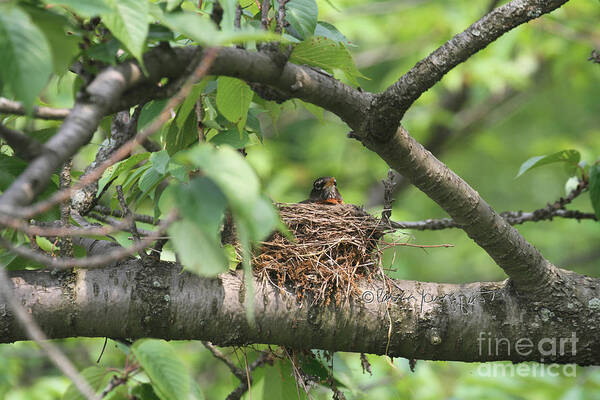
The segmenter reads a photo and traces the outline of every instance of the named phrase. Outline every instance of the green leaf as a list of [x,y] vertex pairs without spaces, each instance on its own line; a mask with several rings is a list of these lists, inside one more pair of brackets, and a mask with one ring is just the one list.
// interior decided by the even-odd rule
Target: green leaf
[[323,108],[320,107],[310,103],[301,101],[302,100],[295,100],[297,101],[308,111],[317,118],[317,119],[320,123],[324,123],[324,112]]
[[147,383],[142,383],[132,389],[132,394],[141,400],[160,400],[154,391],[151,384]]
[[45,86],[52,71],[53,63],[51,48],[46,38],[40,29],[33,23],[28,15],[20,8],[11,3],[0,3],[0,54],[2,58],[2,64],[0,70],[0,80],[11,89],[17,100],[22,101],[26,109],[31,109],[36,97]]
[[182,159],[201,169],[204,174],[215,182],[226,196],[235,211],[245,209],[259,197],[259,190],[260,186],[258,178],[246,160],[236,151],[228,146],[224,146],[218,149],[209,144],[203,143],[182,154]]
[[600,221],[600,163],[596,163],[590,166],[589,180],[589,187],[590,199],[596,216]]
[[255,15],[260,11],[257,5],[256,0],[239,0],[239,3],[242,8],[245,12],[249,12],[250,14]]
[[314,34],[317,25],[318,13],[318,7],[315,0],[291,0],[285,5],[286,13],[286,19],[295,30],[300,34],[302,39],[306,39],[310,37]]
[[167,168],[170,158],[166,150],[163,150],[158,152],[152,153],[149,160],[152,166],[152,168],[156,170],[159,174],[163,175],[167,172]]
[[198,84],[194,85],[190,93],[182,104],[177,113],[175,120],[179,128],[182,128],[187,118],[192,110],[193,110],[198,99],[202,93],[202,91],[207,81],[204,81],[204,84]]
[[314,34],[314,36],[320,36],[325,37],[332,40],[336,42],[340,42],[347,46],[356,47],[356,45],[352,44],[336,27],[328,23],[320,20],[317,24]]
[[182,220],[171,225],[168,230],[173,245],[181,260],[183,266],[188,270],[202,276],[214,276],[227,270],[228,262],[217,238],[208,234],[194,223],[190,221]]
[[184,11],[177,11],[169,13],[165,13],[158,7],[152,7],[151,12],[153,16],[166,26],[170,28],[175,32],[179,32],[188,38],[200,44],[214,46],[241,43],[248,41],[257,41],[282,40],[281,36],[269,31],[265,31],[249,27],[243,27],[242,29],[233,31],[229,30],[218,31],[216,27],[209,19],[198,14]]
[[160,115],[164,108],[168,100],[169,99],[162,99],[160,100],[154,100],[148,103],[143,107],[138,120],[138,129],[141,130],[150,124],[156,118]]
[[330,39],[320,36],[316,36],[294,45],[293,51],[290,57],[291,62],[302,65],[303,64],[315,66],[321,68],[326,71],[332,73],[337,69],[342,71],[347,79],[354,85],[358,85],[356,78],[358,77],[367,78],[359,72],[355,65],[351,55],[343,43],[338,43]]
[[181,214],[185,219],[194,223],[208,234],[217,236],[226,206],[226,198],[218,186],[211,180],[205,177],[200,177],[191,180],[189,184],[184,184],[177,186],[176,199]]
[[203,174],[213,180],[219,187],[229,202],[238,226],[246,236],[248,240],[261,240],[273,230],[278,221],[277,213],[271,201],[260,194],[260,184],[257,176],[243,156],[233,149],[227,146],[216,148],[210,144],[204,143],[187,151],[181,155],[181,159],[201,169]]
[[131,348],[131,350],[151,381],[154,391],[159,398],[163,400],[180,399],[185,399],[189,396],[191,386],[190,377],[183,362],[179,359],[171,346],[165,340],[147,339],[143,339],[135,342]]
[[147,1],[133,0],[106,0],[112,6],[112,12],[102,14],[102,20],[114,36],[118,38],[134,57],[141,63],[143,63],[142,57],[142,53],[149,28],[149,10]]
[[112,65],[116,65],[117,61],[117,54],[122,44],[115,38],[110,38],[108,41],[93,45],[89,48],[85,50],[85,54],[89,57]]
[[152,7],[151,12],[152,16],[159,20],[161,23],[170,28],[175,32],[179,32],[191,39],[203,45],[216,44],[216,40],[218,35],[218,31],[212,22],[198,14],[181,11],[166,13],[162,11],[159,7]]
[[56,14],[47,10],[43,11],[38,8],[32,7],[27,7],[23,9],[31,16],[33,22],[43,33],[49,43],[53,60],[53,68],[55,73],[61,75],[67,72],[68,67],[72,64],[74,56],[79,53],[79,49],[78,45],[79,39],[74,35],[70,35],[65,32],[68,30],[73,30],[68,21],[64,16]]
[[243,217],[247,224],[247,228],[250,240],[257,241],[261,241],[271,234],[278,224],[279,220],[277,212],[273,204],[270,199],[261,196],[252,203],[248,203],[248,206],[238,212],[237,216]]
[[21,159],[15,156],[8,156],[4,154],[0,153],[0,191],[4,191],[11,185],[18,175],[19,175],[24,171],[28,164],[28,163]]
[[220,3],[223,9],[223,14],[222,19],[220,25],[222,31],[229,32],[233,32],[235,29],[234,24],[236,9],[238,2],[237,0],[220,0]]
[[117,177],[132,168],[139,163],[149,158],[151,153],[139,153],[141,154],[136,154],[128,158],[113,165],[106,170],[105,171],[98,184],[98,193],[101,193],[104,188],[113,178]]
[[229,131],[220,132],[218,133],[210,139],[210,143],[217,145],[223,145],[225,144],[237,149],[244,148],[248,144],[249,140],[248,132],[244,131],[240,134],[237,130],[227,130]]
[[[278,360],[272,368],[264,368],[265,380],[263,398],[268,399],[297,399],[299,394],[294,380],[290,361],[286,359],[284,360]],[[300,398],[304,398],[301,395]]]
[[[95,366],[91,366],[81,371],[81,374],[96,393],[100,392],[107,385],[111,378],[116,373],[107,371],[106,369]],[[86,399],[72,383],[65,392],[62,398],[64,400],[84,400]]]
[[548,155],[544,155],[530,158],[522,164],[520,168],[518,173],[515,178],[519,177],[529,170],[545,165],[554,163],[563,162],[568,164],[577,165],[580,159],[580,153],[576,150],[564,150]]
[[165,146],[170,156],[198,141],[198,134],[197,117],[196,113],[189,113],[189,114],[180,130],[174,120],[166,131]]
[[183,0],[167,0],[167,11],[172,11],[177,8],[181,4]]
[[61,5],[68,8],[77,14],[84,17],[90,17],[97,16],[103,14],[110,13],[112,10],[111,6],[104,0],[42,0],[50,6],[55,5]]
[[253,92],[245,82],[235,78],[225,77],[219,77],[218,81],[216,101],[219,111],[231,122],[243,128],[246,120],[249,107],[253,96]]
[[224,249],[228,262],[228,268],[231,270],[235,271],[241,260],[239,259],[234,246],[230,244],[225,244]]
[[161,174],[154,168],[148,168],[141,177],[138,183],[138,186],[142,193],[138,201],[141,201],[165,176]]

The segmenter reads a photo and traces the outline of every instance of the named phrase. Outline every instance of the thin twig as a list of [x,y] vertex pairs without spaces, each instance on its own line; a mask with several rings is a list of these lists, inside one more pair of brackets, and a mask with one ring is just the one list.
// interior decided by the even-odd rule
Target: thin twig
[[212,354],[216,358],[222,361],[238,379],[243,383],[246,379],[246,373],[241,369],[234,364],[215,346],[211,343],[206,341],[202,341],[202,343]]
[[0,245],[13,252],[21,256],[38,262],[52,268],[61,269],[69,269],[74,267],[83,268],[90,268],[104,266],[112,262],[118,261],[127,257],[151,245],[155,240],[159,239],[171,223],[177,218],[177,212],[172,212],[159,226],[155,233],[146,237],[131,247],[127,248],[122,248],[103,254],[80,258],[54,258],[34,251],[23,246],[16,246],[10,241],[0,237]]
[[[50,120],[60,120],[66,118],[71,109],[61,108],[39,107],[35,106],[33,109],[33,116],[36,118]],[[7,99],[3,97],[0,97],[0,113],[4,114],[23,115],[27,115],[26,109],[21,103]]]
[[[52,237],[65,236],[71,237],[74,236],[85,236],[98,235],[103,236],[126,229],[131,224],[130,220],[124,220],[110,226],[93,226],[86,221],[86,226],[82,228],[70,225],[68,226],[58,226],[59,220],[51,223],[45,222],[37,222],[33,225],[19,219],[10,217],[4,214],[0,214],[0,226],[8,227],[25,233],[32,236]],[[80,215],[76,220],[79,222]]]
[[261,14],[261,25],[264,30],[268,30],[268,14],[270,7],[270,0],[262,0],[261,7],[260,6]]
[[[127,220],[128,218],[131,222],[129,226],[130,233],[131,233],[136,244],[140,242],[140,235],[137,229],[136,224],[132,217],[132,213],[126,202],[121,185],[117,185],[116,190],[119,203]],[[140,258],[144,261],[147,256],[147,254],[143,248],[139,252]]]
[[382,180],[384,188],[384,201],[382,213],[382,222],[385,224],[389,224],[390,219],[394,200],[393,196],[394,188],[394,181],[393,183],[394,175],[394,171],[390,169],[388,171],[386,179]]
[[[94,211],[104,215],[111,216],[119,218],[123,218],[125,216],[124,213],[116,209],[112,210],[111,208],[105,206],[97,205],[94,207]],[[133,213],[132,215],[134,220],[140,222],[148,224],[156,225],[160,223],[160,220],[155,220],[152,216],[140,214]]]
[[278,0],[278,2],[279,8],[278,6],[277,22],[276,33],[281,34],[282,34],[285,23],[286,11],[285,7],[289,0]]

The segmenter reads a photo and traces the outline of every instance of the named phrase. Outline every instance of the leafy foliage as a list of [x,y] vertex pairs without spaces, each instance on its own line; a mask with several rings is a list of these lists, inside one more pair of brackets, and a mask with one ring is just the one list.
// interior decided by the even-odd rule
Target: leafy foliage
[[[147,49],[167,43],[172,47],[199,44],[206,46],[239,44],[254,52],[257,42],[275,40],[285,48],[292,42],[291,62],[316,67],[372,91],[382,90],[439,44],[483,14],[484,6],[461,0],[450,5],[433,2],[385,4],[335,0],[336,12],[329,1],[293,0],[287,2],[283,37],[274,33],[277,2],[269,13],[269,31],[260,30],[261,13],[255,0],[220,1],[225,13],[218,28],[210,17],[215,1],[15,0],[0,3],[0,89],[2,96],[21,101],[29,109],[35,105],[70,107],[84,81],[67,70],[78,60],[88,78],[104,67],[132,57],[141,60]],[[100,204],[119,208],[113,187],[121,184],[132,209],[162,218],[176,208],[182,219],[170,227],[166,253],[176,253],[188,270],[211,277],[241,262],[232,246],[221,246],[218,233],[229,209],[246,249],[277,227],[277,216],[267,195],[279,201],[297,201],[306,197],[313,177],[336,174],[346,201],[358,204],[366,203],[371,184],[383,177],[388,167],[356,144],[345,139],[346,128],[312,104],[298,102],[278,104],[255,97],[246,82],[233,78],[209,76],[195,86],[164,127],[152,138],[162,149],[155,153],[136,152],[107,170],[99,182]],[[598,153],[597,68],[582,64],[589,53],[588,32],[593,32],[598,15],[596,4],[567,4],[564,12],[508,35],[447,75],[442,82],[423,96],[403,121],[420,140],[427,137],[438,124],[457,127],[465,121],[441,109],[443,94],[471,86],[467,107],[470,111],[507,91],[521,91],[520,102],[497,105],[473,130],[467,147],[457,138],[452,151],[442,156],[478,189],[503,209],[534,209],[550,200],[564,179],[543,168],[524,176],[524,172],[557,162],[569,167],[569,189],[588,179],[592,208],[600,217],[600,171],[597,163],[587,167],[579,158],[594,159]],[[356,397],[469,398],[590,398],[597,397],[599,377],[595,370],[583,371],[577,379],[561,376],[554,380],[532,377],[491,378],[479,375],[476,366],[453,363],[419,363],[416,373],[410,373],[406,361],[373,360],[375,378],[355,372],[357,360],[346,354],[335,356],[334,378],[344,383],[344,391]],[[227,368],[215,365],[209,354],[193,344],[140,341],[132,349],[144,372],[112,393],[113,398],[201,398],[200,388],[190,379],[185,365],[194,365],[195,374],[209,398],[224,398],[233,386]],[[503,279],[487,258],[465,238],[457,236],[455,252],[418,254],[409,252],[385,260],[393,276],[412,279],[454,281]],[[39,361],[38,350],[25,343],[0,347],[0,397],[19,398],[78,398],[77,390]],[[560,228],[525,226],[521,230],[553,259],[563,260],[566,254],[577,255],[596,245],[597,226],[557,222]],[[254,373],[253,398],[298,398],[290,361],[281,361]],[[407,220],[442,214],[435,204],[410,191],[394,206],[394,217]],[[2,123],[45,141],[55,133],[59,123],[1,115]],[[0,148],[0,191],[5,190],[28,165],[2,142]],[[111,134],[107,118],[90,146],[75,159],[74,178],[92,160],[98,143]],[[148,126],[164,108],[167,100],[154,100],[143,106],[138,129]],[[102,391],[111,375],[105,368],[91,367],[82,372],[96,390]],[[5,251],[0,253],[0,266],[10,269],[40,267]],[[322,360],[306,359],[299,364],[322,382],[328,372]],[[5,228],[0,234],[19,246],[31,243],[27,236]],[[74,355],[98,350],[101,344],[82,345],[80,341],[70,341]],[[548,76],[570,77],[550,85],[545,81],[530,84],[539,69]],[[448,241],[438,232],[418,234],[417,239],[424,242]],[[510,179],[516,165],[532,154],[550,154],[527,160],[520,168],[518,182]],[[44,250],[54,252],[57,245],[48,239],[35,238]],[[597,274],[596,264],[575,266],[582,273]],[[239,29],[234,26],[237,4],[243,7]],[[43,198],[58,190],[56,175]],[[39,219],[59,219],[56,209]],[[315,398],[331,397],[321,386]],[[414,266],[445,264],[444,270]],[[113,355],[113,365],[123,365],[124,359]],[[390,384],[373,386],[373,378]],[[565,38],[565,27],[577,34]],[[249,155],[243,158],[235,149],[244,149]],[[556,148],[578,148],[554,153]],[[320,120],[318,125],[304,108]]]

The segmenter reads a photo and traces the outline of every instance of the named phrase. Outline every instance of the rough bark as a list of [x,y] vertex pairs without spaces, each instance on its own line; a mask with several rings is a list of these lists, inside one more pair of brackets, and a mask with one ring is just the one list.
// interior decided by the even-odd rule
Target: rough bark
[[[248,324],[245,305],[248,301],[241,272],[223,274],[216,278],[204,278],[182,271],[179,265],[163,262],[145,266],[134,259],[103,269],[77,270],[70,275],[56,275],[43,271],[25,271],[11,272],[14,294],[32,315],[49,337],[58,338],[80,336],[123,338],[159,337],[169,339],[200,339],[224,346],[268,343],[295,347],[369,353],[418,359],[467,361],[528,360],[556,363],[600,364],[600,344],[597,340],[597,330],[600,325],[600,281],[563,271],[564,284],[577,288],[576,292],[535,301],[518,296],[508,281],[452,284],[386,280],[387,286],[377,278],[361,284],[362,293],[345,304],[324,306],[310,305],[310,298],[298,303],[295,295],[281,291],[269,284],[255,280],[255,324]],[[4,303],[0,303],[0,342],[11,342],[27,338]],[[564,351],[560,352],[561,337]]]

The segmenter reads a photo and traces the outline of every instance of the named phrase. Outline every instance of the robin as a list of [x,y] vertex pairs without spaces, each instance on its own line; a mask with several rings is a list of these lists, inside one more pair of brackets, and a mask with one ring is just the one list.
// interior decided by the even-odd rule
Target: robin
[[310,194],[309,199],[303,201],[300,203],[310,203],[333,204],[342,204],[343,200],[342,197],[337,188],[337,183],[335,177],[320,177],[314,181],[313,188]]

